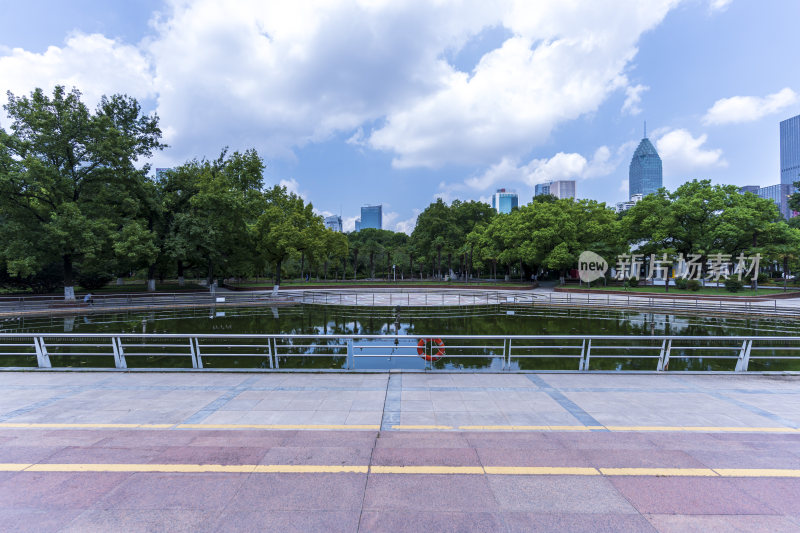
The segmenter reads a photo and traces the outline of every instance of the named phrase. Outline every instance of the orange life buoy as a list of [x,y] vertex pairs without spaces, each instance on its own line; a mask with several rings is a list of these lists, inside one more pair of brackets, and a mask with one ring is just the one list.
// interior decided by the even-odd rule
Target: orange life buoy
[[[418,341],[417,348],[417,352],[419,356],[424,358],[427,361],[437,361],[445,355],[445,346],[443,341],[439,338],[433,339],[427,339],[423,338]],[[426,345],[429,341],[439,349],[434,353],[433,348],[430,354],[426,353]]]

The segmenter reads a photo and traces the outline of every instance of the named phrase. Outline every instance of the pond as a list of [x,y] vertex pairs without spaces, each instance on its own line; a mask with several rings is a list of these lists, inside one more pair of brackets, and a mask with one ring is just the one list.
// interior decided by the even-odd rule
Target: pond
[[[793,336],[800,334],[800,324],[783,318],[676,315],[633,311],[507,306],[401,308],[383,307],[350,307],[315,305],[297,305],[286,307],[232,307],[159,310],[144,312],[114,312],[67,316],[6,318],[0,321],[0,333],[55,333],[88,334],[97,333],[266,334],[342,335],[351,334],[390,334],[413,335],[421,338],[445,335],[645,335],[732,336],[736,335]],[[384,341],[359,341],[360,345],[383,345],[369,353],[386,353],[379,357],[357,357],[357,369],[426,368],[423,358],[391,356],[397,352]],[[280,360],[280,368],[346,368],[346,356],[312,357],[313,349],[287,350]],[[489,357],[458,357],[459,350],[447,348],[445,357],[432,363],[433,368],[450,369],[501,370],[502,359]],[[732,370],[735,362],[713,358],[713,351],[707,351],[708,357],[683,358],[686,352],[673,350],[669,370]],[[620,358],[593,359],[591,369],[654,370],[655,360],[629,357],[635,350],[620,350]],[[577,370],[577,358],[512,358],[511,370]],[[264,357],[203,358],[204,367],[266,368],[268,359]],[[160,356],[129,358],[129,367],[184,367],[191,364],[188,358]],[[62,356],[53,366],[113,366],[113,361],[98,361],[96,357]],[[800,369],[795,361],[751,361],[750,370],[785,370]],[[0,355],[0,366],[35,366],[35,358]],[[415,345],[406,340],[404,353],[413,354]],[[487,356],[499,351],[486,350]]]

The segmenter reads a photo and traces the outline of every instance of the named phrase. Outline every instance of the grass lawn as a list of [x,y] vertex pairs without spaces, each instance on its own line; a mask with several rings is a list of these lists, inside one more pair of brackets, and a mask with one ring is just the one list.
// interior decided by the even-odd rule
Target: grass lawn
[[[669,291],[665,292],[665,286],[643,286],[632,288],[626,288],[621,286],[611,285],[607,286],[599,285],[593,285],[588,288],[585,284],[581,286],[576,285],[562,286],[562,288],[570,289],[595,290],[601,291],[605,290],[618,292],[622,294],[641,293],[673,294],[688,295],[692,296],[701,295],[726,296],[762,296],[780,294],[784,292],[780,290],[770,289],[759,289],[757,292],[745,286],[741,291],[735,293],[727,291],[724,287],[704,287],[697,291],[691,291],[687,289],[679,289],[671,285]],[[787,292],[799,291],[799,288],[788,285]]]

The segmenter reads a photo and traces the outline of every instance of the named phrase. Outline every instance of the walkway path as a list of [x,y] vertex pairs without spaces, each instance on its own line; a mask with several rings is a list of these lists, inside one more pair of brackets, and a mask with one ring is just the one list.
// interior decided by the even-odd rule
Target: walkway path
[[0,373],[0,530],[19,531],[421,531],[710,531],[796,531],[800,526],[800,390],[795,377],[671,375],[483,374],[315,374],[119,373]]

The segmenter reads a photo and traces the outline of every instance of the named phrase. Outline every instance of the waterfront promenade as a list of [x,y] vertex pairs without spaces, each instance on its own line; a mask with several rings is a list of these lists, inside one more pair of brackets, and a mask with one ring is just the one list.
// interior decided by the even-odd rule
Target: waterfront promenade
[[724,375],[359,373],[355,374],[312,374],[56,372],[0,372],[0,530],[17,531],[527,531],[796,531],[800,524],[800,384],[795,376]]

